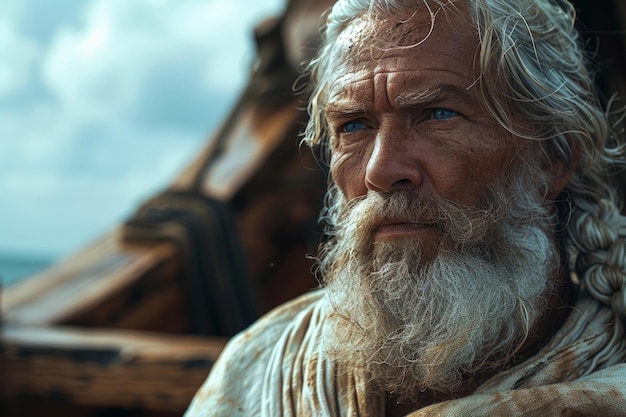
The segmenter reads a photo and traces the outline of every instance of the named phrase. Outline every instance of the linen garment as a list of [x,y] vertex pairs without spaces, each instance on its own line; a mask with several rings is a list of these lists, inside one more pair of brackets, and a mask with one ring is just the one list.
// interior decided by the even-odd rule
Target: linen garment
[[[304,295],[274,310],[231,340],[213,368],[207,380],[196,395],[186,413],[186,417],[207,416],[261,416],[266,417],[289,416],[353,416],[368,417],[385,415],[385,400],[361,374],[360,367],[334,363],[325,352],[328,329],[323,328],[337,322],[331,319],[332,306],[324,289]],[[460,399],[446,401],[425,407],[409,415],[413,417],[452,416],[464,417],[497,416],[604,416],[626,416],[626,365],[622,363],[626,356],[623,325],[608,308],[581,291],[565,324],[534,357],[489,379],[471,395]]]

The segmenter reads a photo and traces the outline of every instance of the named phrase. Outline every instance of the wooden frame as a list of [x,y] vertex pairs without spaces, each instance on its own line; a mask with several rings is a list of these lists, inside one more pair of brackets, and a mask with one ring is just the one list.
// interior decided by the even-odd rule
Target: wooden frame
[[[1,298],[3,323],[0,333],[0,404],[12,404],[16,398],[28,398],[27,403],[48,403],[67,404],[68,412],[79,406],[105,409],[118,408],[143,411],[144,416],[152,411],[182,414],[204,380],[228,339],[224,338],[184,335],[188,330],[183,289],[180,280],[182,264],[176,247],[168,243],[129,244],[120,241],[117,230],[56,266],[4,291]],[[15,415],[23,414],[21,408]]]
[[226,343],[226,339],[178,335],[174,336],[145,332],[110,329],[88,329],[63,326],[33,327],[6,324],[0,333],[1,351],[0,367],[3,371],[3,382],[0,392],[4,398],[22,395],[48,397],[53,393],[56,398],[63,398],[71,403],[83,405],[142,409],[182,413],[190,402]]

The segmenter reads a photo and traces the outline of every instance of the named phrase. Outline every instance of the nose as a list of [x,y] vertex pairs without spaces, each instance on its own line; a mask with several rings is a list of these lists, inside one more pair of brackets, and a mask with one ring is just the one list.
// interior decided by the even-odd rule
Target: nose
[[422,184],[423,176],[419,164],[408,148],[406,141],[402,137],[392,133],[380,130],[377,136],[366,167],[365,180],[366,186],[369,190],[378,192],[409,191],[416,189]]

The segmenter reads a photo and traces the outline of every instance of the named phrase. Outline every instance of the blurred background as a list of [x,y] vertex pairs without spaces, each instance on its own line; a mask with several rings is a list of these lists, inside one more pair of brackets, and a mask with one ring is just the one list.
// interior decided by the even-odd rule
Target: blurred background
[[284,0],[3,0],[0,4],[0,186],[0,277],[3,286],[46,267],[90,242],[132,214],[137,205],[170,182],[174,175],[198,152],[232,107],[247,80],[254,52],[253,28],[262,20],[280,13],[286,5]]

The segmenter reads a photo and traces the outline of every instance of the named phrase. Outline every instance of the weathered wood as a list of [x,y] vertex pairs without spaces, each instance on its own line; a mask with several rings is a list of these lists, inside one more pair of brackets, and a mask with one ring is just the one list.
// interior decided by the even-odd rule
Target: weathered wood
[[0,394],[6,399],[21,395],[52,397],[76,404],[110,407],[117,407],[182,412],[188,405],[226,343],[226,338],[217,338],[154,334],[143,332],[103,329],[85,329],[60,326],[35,328],[7,324],[0,333],[0,368],[3,372]]
[[[185,331],[184,302],[179,278],[181,266],[174,246],[166,243],[135,245],[120,243],[116,231],[107,235],[89,247],[47,270],[5,290],[2,295],[2,315],[5,322],[29,325],[69,324],[163,330],[161,319],[174,315],[179,318],[178,331]],[[152,328],[149,323],[159,321],[157,326]]]
[[[255,105],[242,106],[239,110],[240,117],[229,132],[230,136],[225,148],[203,174],[203,191],[208,195],[224,201],[231,199],[259,170],[271,154],[287,137],[298,137],[290,134],[293,129],[294,120],[301,119],[301,112],[295,99],[280,107],[266,108]],[[290,143],[294,155],[297,144],[295,140]]]

